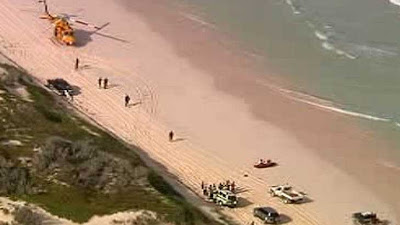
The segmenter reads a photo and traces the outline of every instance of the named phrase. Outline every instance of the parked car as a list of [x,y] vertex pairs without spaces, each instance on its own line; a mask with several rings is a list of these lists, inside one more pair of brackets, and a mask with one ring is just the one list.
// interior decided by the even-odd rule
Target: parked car
[[359,225],[366,225],[381,224],[381,222],[378,218],[376,214],[377,213],[369,212],[356,212],[358,213],[353,213],[352,217],[353,219],[354,224]]
[[258,208],[254,208],[253,213],[254,216],[259,218],[266,223],[275,224],[279,222],[280,220],[280,216],[278,212],[274,209],[270,207],[256,207]]
[[254,164],[254,167],[257,168],[264,168],[273,167],[277,165],[277,163],[272,161],[273,160],[269,160],[271,159],[265,160],[261,159],[260,161]]
[[47,84],[46,86],[51,89],[56,90],[60,95],[64,95],[65,91],[68,91],[70,94],[73,91],[71,86],[68,82],[61,78],[57,78],[55,79],[51,79],[47,80]]
[[291,185],[285,184],[286,185],[282,185],[272,186],[269,190],[271,196],[276,197],[274,196],[280,197],[283,201],[283,202],[287,204],[292,203],[296,203],[300,202],[304,200],[304,194],[299,192],[295,190],[294,191]]
[[213,195],[213,199],[216,204],[223,206],[227,206],[232,208],[237,206],[238,202],[237,196],[232,192],[228,190],[217,190]]

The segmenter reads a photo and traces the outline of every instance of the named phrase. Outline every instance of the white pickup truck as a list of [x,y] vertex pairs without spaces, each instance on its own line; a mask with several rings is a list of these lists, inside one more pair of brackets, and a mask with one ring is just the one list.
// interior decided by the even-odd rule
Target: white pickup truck
[[270,187],[269,191],[271,195],[271,196],[276,197],[274,196],[280,197],[283,201],[283,202],[287,204],[292,203],[296,203],[301,201],[304,200],[305,195],[297,191],[293,190],[291,186],[287,184],[283,185],[279,185]]

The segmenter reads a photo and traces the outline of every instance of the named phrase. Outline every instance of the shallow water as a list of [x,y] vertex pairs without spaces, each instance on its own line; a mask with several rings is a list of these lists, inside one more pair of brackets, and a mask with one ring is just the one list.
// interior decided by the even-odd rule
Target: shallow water
[[327,100],[336,112],[385,123],[392,133],[395,128],[400,132],[400,127],[395,125],[400,123],[400,105],[398,101],[400,94],[400,1],[396,0],[379,1],[373,0],[279,0],[252,0],[248,1],[238,0],[182,0],[197,7],[203,19],[219,29],[231,35],[243,45],[255,53],[265,56],[265,68],[273,69],[278,75],[293,81],[294,86],[288,88]]

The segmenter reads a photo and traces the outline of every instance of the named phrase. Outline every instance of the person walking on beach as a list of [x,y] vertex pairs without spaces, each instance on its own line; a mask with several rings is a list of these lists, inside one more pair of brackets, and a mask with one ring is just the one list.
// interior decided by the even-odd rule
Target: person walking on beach
[[104,81],[104,89],[107,89],[108,83],[108,78],[105,78]]
[[98,80],[98,85],[100,89],[102,85],[102,79],[101,76]]
[[174,137],[174,133],[175,132],[171,131],[169,133],[169,141],[172,142]]
[[130,100],[130,96],[129,95],[125,95],[125,107],[128,107],[129,105]]
[[79,58],[76,58],[75,63],[75,70],[78,70],[79,66]]

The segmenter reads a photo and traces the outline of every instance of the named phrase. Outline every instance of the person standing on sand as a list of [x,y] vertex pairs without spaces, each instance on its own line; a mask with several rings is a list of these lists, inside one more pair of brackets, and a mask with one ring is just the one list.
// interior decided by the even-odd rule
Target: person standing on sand
[[102,85],[102,79],[101,76],[98,80],[98,85],[100,89]]
[[108,83],[108,78],[105,78],[104,81],[104,89],[107,89]]
[[174,133],[175,132],[171,131],[169,133],[169,141],[172,142],[174,137]]
[[79,58],[76,58],[75,63],[75,70],[78,70],[79,66]]
[[129,95],[125,95],[125,107],[128,107],[129,105],[130,100],[130,96]]

